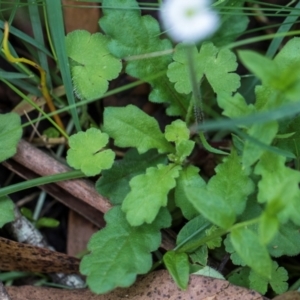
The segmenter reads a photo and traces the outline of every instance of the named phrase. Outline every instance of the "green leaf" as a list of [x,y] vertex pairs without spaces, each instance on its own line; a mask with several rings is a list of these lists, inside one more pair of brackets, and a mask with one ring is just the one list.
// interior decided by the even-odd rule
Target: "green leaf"
[[300,200],[300,189],[293,199],[289,213],[290,220],[294,222],[295,224],[300,225],[300,208],[299,204]]
[[[191,220],[182,227],[177,236],[176,243],[177,247],[179,245],[184,245],[188,246],[189,244],[193,245],[195,241],[199,241],[205,237],[207,236],[207,232],[205,230],[209,227],[211,227],[211,224],[201,215],[199,215]],[[190,248],[189,252],[194,252],[198,249],[198,245],[197,248]]]
[[[298,96],[300,92],[300,88],[298,83],[300,79],[300,72],[298,71],[300,64],[299,57],[297,60],[293,51],[298,51],[300,39],[296,39],[293,44],[285,45],[290,49],[284,49],[282,54],[279,53],[273,61],[269,58],[262,55],[249,50],[245,50],[239,51],[239,56],[244,65],[260,79],[261,79],[264,86],[270,87],[275,90],[286,95],[289,99],[294,100],[298,100]],[[288,56],[291,54],[291,57]]]
[[[262,213],[262,207],[257,202],[257,197],[255,193],[250,195],[245,209],[242,215],[239,216],[239,220],[240,222],[252,220],[258,218]],[[230,257],[233,264],[242,266],[246,266],[246,265],[242,258],[240,257],[231,243],[230,234],[228,234],[224,240],[224,245],[227,253],[230,253]],[[257,227],[258,227],[257,223],[256,223],[248,227],[256,232],[257,232]]]
[[290,66],[295,66],[300,60],[299,55],[298,57],[297,52],[300,46],[300,38],[298,37],[293,37],[295,38],[289,40],[283,47],[275,57],[274,60],[279,67],[282,68],[286,68]]
[[191,154],[194,148],[195,144],[195,142],[190,140],[185,140],[187,141],[182,141],[177,144],[176,145],[176,154],[169,154],[168,156],[169,160],[178,164],[182,164],[186,158],[188,156]]
[[280,225],[279,221],[277,217],[271,214],[270,214],[266,209],[260,217],[259,230],[259,235],[261,243],[266,244],[268,244],[276,234]]
[[[275,235],[271,241],[267,246],[268,252],[273,257],[279,257],[285,255],[294,256],[300,253],[299,226],[292,223],[293,222],[289,222],[283,225],[285,226],[280,226]],[[232,262],[236,265],[240,265],[245,266],[245,262],[243,260],[232,245],[230,239],[230,235],[228,235],[224,241],[224,244],[227,252],[231,254],[231,258]],[[261,208],[256,204],[256,208],[253,209],[253,205],[247,207],[244,214],[246,216],[242,216],[241,220],[245,221],[246,220],[257,217],[261,214]],[[257,226],[250,226],[256,231],[257,231]],[[251,213],[251,209],[253,210]]]
[[166,139],[170,142],[175,142],[176,148],[176,154],[171,154],[168,156],[171,162],[172,161],[181,164],[185,159],[188,155],[190,155],[194,147],[195,144],[196,143],[190,140],[189,141],[189,137],[190,133],[188,128],[187,127],[186,123],[179,119],[174,121],[169,125],[167,125],[165,131],[165,135]]
[[262,80],[263,84],[267,85],[276,84],[276,83],[281,84],[280,80],[280,76],[278,66],[269,58],[250,50],[239,50],[238,53],[240,59],[244,65],[260,79]]
[[234,248],[245,263],[249,266],[256,272],[262,276],[270,278],[271,274],[271,269],[272,267],[271,260],[266,247],[261,243],[258,236],[251,230],[245,227],[243,228],[232,228],[230,236],[231,242]]
[[231,207],[228,206],[224,198],[218,195],[213,193],[206,188],[202,188],[191,186],[189,189],[189,193],[188,197],[189,200],[198,211],[210,221],[215,224],[222,228],[228,228],[234,223],[235,219],[235,214]]
[[224,276],[219,272],[213,268],[208,266],[206,266],[195,272],[191,274],[195,275],[199,275],[209,277],[225,280]]
[[[261,175],[261,179],[258,184],[259,189],[258,198],[258,202],[261,203],[269,202],[275,198],[282,198],[289,199],[293,197],[298,191],[298,184],[300,181],[300,173],[288,167],[286,167],[285,163],[286,159],[284,157],[268,152],[264,152],[259,162],[255,168],[255,174]],[[280,209],[284,208],[284,205],[281,205]]]
[[48,138],[56,138],[60,137],[60,133],[57,129],[53,127],[48,127],[50,128],[45,129],[42,134],[43,135],[47,137]]
[[19,116],[17,114],[13,113],[9,113],[5,114],[0,114],[0,141],[1,145],[0,150],[0,162],[1,162],[11,157],[16,153],[17,149],[17,145],[22,135],[21,121]]
[[194,252],[189,255],[191,259],[194,264],[199,264],[205,266],[207,265],[208,257],[208,249],[206,245],[203,245],[195,250],[195,252]]
[[[264,143],[265,144],[270,145],[277,133],[278,129],[278,123],[275,121],[262,124],[256,124],[252,125],[248,131],[249,136],[254,138]],[[264,148],[250,140],[246,140],[244,146],[243,155],[242,159],[244,167],[249,167],[259,159],[265,150]]]
[[278,135],[276,136],[277,140],[276,139],[276,144],[279,148],[290,151],[296,155],[299,164],[300,152],[300,121],[300,116],[296,116],[290,120],[285,120],[285,122],[281,124],[280,129],[280,133],[286,135],[290,134],[283,139],[278,139]]
[[233,264],[242,266],[246,266],[246,264],[238,254],[233,246],[230,238],[230,234],[228,234],[224,241],[224,245],[226,250],[226,252],[230,253],[230,257]]
[[109,107],[104,110],[104,123],[103,130],[110,135],[115,141],[115,145],[122,147],[136,147],[139,153],[143,153],[153,148],[157,149],[159,153],[174,152],[173,146],[167,141],[162,133],[156,120],[142,111],[137,107],[133,105],[129,105],[125,107]]
[[286,270],[282,267],[278,267],[278,266],[277,262],[273,261],[272,264],[272,269],[271,278],[269,279],[258,274],[251,270],[250,273],[249,278],[250,284],[250,288],[255,290],[264,295],[267,292],[268,286],[269,283],[276,294],[281,294],[287,291],[287,290],[289,286],[287,282],[288,278],[288,274]]
[[[178,180],[178,192],[175,191],[175,196],[176,202],[179,202],[180,208],[184,206],[185,198],[202,214],[209,220],[215,224],[223,228],[227,228],[233,224],[236,215],[242,213],[245,208],[247,197],[254,190],[254,185],[249,177],[246,169],[242,168],[239,158],[235,152],[231,152],[233,153],[221,164],[216,169],[216,175],[212,177],[206,186],[199,184],[199,180],[197,178],[197,169],[191,168],[183,171],[183,175]],[[243,189],[237,189],[237,184],[243,186]]]
[[165,138],[170,142],[174,142],[177,144],[181,143],[180,142],[188,140],[190,136],[190,132],[188,128],[187,127],[186,123],[179,119],[174,121],[171,124],[166,126],[165,131]]
[[[287,98],[282,95],[278,95],[277,91],[267,86],[261,86],[261,85],[255,87],[255,95],[256,97],[255,108],[257,112],[265,112],[263,111],[270,113],[270,110],[277,108],[286,105],[284,104],[288,101]],[[276,118],[272,119],[269,120],[276,120]],[[265,121],[261,123],[266,123],[266,121]],[[251,123],[255,124],[255,121]]]
[[122,203],[126,195],[130,192],[130,188],[129,183],[131,179],[135,176],[145,172],[148,167],[153,167],[159,164],[167,164],[167,159],[166,155],[162,154],[158,154],[156,150],[153,149],[143,154],[138,154],[137,150],[134,148],[126,152],[126,153],[122,160],[118,160],[114,162],[113,166],[108,170],[103,170],[100,177],[96,183],[96,188],[99,193],[104,196],[108,198],[112,204],[116,205]]
[[180,174],[176,181],[175,196],[175,200],[176,206],[180,208],[184,217],[189,220],[199,215],[199,212],[197,211],[189,200],[189,188],[194,186],[203,187],[205,186],[205,182],[199,174],[199,169],[194,166],[190,165],[185,167],[181,170]]
[[239,270],[240,271],[235,272],[228,278],[227,278],[229,282],[235,285],[247,288],[249,288],[250,283],[249,280],[250,268],[248,267],[244,267]]
[[[193,59],[195,66],[196,76],[197,82],[201,82],[203,76],[205,76],[216,94],[223,93],[231,94],[237,90],[240,85],[240,77],[235,73],[230,73],[236,70],[237,66],[236,58],[234,53],[228,49],[222,49],[220,50],[211,43],[206,43],[201,46],[199,53],[195,45],[192,51],[193,55]],[[173,56],[174,62],[169,65],[167,74],[171,82],[175,82],[175,88],[179,93],[188,94],[192,92],[192,85],[189,79],[189,67],[185,44],[178,44],[175,48],[174,54]]]
[[95,128],[91,128],[84,132],[80,132],[71,136],[69,140],[69,144],[70,148],[67,153],[67,161],[70,166],[76,169],[80,169],[86,176],[93,176],[98,174],[104,169],[109,169],[112,165],[114,160],[115,154],[112,150],[109,149],[105,150],[101,150],[108,142],[108,135]]
[[266,213],[271,216],[278,216],[283,223],[289,218],[291,213],[295,213],[294,207],[297,207],[299,202],[299,191],[300,173],[286,166],[284,157],[265,151],[255,169],[255,174],[261,175],[262,179],[259,181],[258,186],[259,190],[257,200],[261,203],[267,203]]
[[36,228],[44,228],[42,227],[51,228],[55,228],[59,226],[60,222],[58,220],[51,218],[43,217],[39,219],[35,224]]
[[[207,184],[207,188],[210,192],[223,198],[225,203],[234,211],[236,215],[240,215],[244,210],[246,206],[247,201],[247,197],[254,191],[254,185],[252,181],[249,177],[249,171],[242,166],[240,158],[235,151],[231,151],[233,152],[228,157],[224,159],[223,163],[218,165],[215,170],[216,175],[211,178]],[[243,187],[242,189],[237,187]]]
[[71,71],[75,92],[80,99],[85,99],[89,100],[101,97],[108,90],[108,80],[111,80],[117,77],[121,71],[122,65],[120,60],[111,55],[107,47],[108,39],[107,37],[100,33],[91,34],[87,31],[83,30],[77,30],[67,34],[66,41],[67,54],[71,61]]
[[[187,113],[190,97],[181,96],[177,93],[165,74],[168,65],[171,61],[171,54],[167,55],[163,55],[164,51],[171,51],[173,47],[169,40],[160,38],[161,33],[159,25],[156,19],[148,15],[142,17],[138,3],[134,0],[105,0],[101,2],[103,6],[102,11],[104,15],[100,21],[100,26],[110,39],[109,48],[112,54],[119,58],[126,59],[134,58],[127,61],[126,68],[127,74],[150,83],[153,89],[149,96],[150,101],[161,103],[165,103],[170,104],[166,111],[170,115],[180,115],[184,117]],[[161,52],[162,55],[151,55],[156,52]],[[127,37],[130,32],[130,38]],[[156,78],[152,77],[157,74]],[[134,56],[142,56],[136,58]]]
[[[222,242],[222,238],[220,236],[211,240],[206,243],[209,249],[214,249],[220,247]],[[215,226],[210,227],[209,229],[205,230],[206,236],[210,236],[211,235],[219,229]]]
[[288,222],[282,226],[278,229],[277,233],[269,244],[268,246],[268,250],[270,254],[274,257],[279,257],[284,255],[293,256],[294,256],[300,253],[300,239],[299,226],[296,225],[291,222]]
[[242,95],[238,93],[236,93],[232,96],[225,93],[220,93],[217,99],[218,105],[223,109],[223,113],[222,114],[230,118],[237,118],[248,115],[252,114],[256,111],[255,110],[254,106],[251,104],[248,105]]
[[300,60],[296,53],[299,49],[300,45],[300,37],[295,37],[288,41],[274,58],[274,61],[281,71],[282,79],[282,84],[285,94],[292,100],[294,100],[299,101],[300,85],[299,87],[300,73],[299,68],[300,64]]
[[167,251],[163,257],[164,264],[175,282],[181,289],[186,290],[187,288],[188,283],[189,279],[189,264],[188,257],[186,253],[177,253],[173,251]]
[[30,221],[34,221],[33,217],[33,213],[32,210],[28,209],[30,208],[22,207],[20,210],[21,214]]
[[161,207],[165,207],[167,205],[168,195],[169,191],[174,188],[176,183],[175,179],[179,176],[180,167],[173,164],[166,165],[168,166],[160,165],[156,167],[151,167],[146,170],[146,174],[142,174],[134,177],[130,182],[131,191],[124,200],[122,205],[122,209],[126,214],[127,219],[131,226],[138,226],[144,223],[152,223],[159,211]]
[[0,197],[0,228],[1,228],[7,223],[11,222],[15,219],[14,212],[14,208],[15,206],[12,200],[7,196],[2,196],[4,197]]
[[106,227],[93,235],[88,244],[88,249],[91,253],[85,256],[82,260],[80,266],[80,272],[87,277],[87,283],[89,287],[94,293],[101,294],[106,293],[118,287],[127,287],[134,283],[137,274],[145,274],[150,270],[152,263],[152,259],[151,252],[157,249],[160,245],[161,239],[160,228],[170,227],[171,219],[167,209],[162,209],[152,224],[150,225],[145,224],[138,227],[134,227],[130,226],[126,219],[125,215],[117,205],[105,214],[105,219],[107,223]]
[[235,3],[231,4],[226,1],[222,1],[225,7],[218,5],[218,8],[221,8],[222,14],[220,14],[221,20],[222,25],[216,33],[210,40],[218,47],[225,46],[233,42],[241,35],[246,31],[249,21],[249,19],[243,10],[243,6],[245,1],[235,1]]

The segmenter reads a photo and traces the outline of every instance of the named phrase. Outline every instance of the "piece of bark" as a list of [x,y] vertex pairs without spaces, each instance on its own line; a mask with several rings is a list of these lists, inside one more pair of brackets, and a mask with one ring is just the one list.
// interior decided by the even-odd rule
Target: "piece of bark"
[[122,300],[126,299],[135,300],[161,300],[165,299],[172,300],[177,300],[181,299],[188,300],[241,300],[269,300],[255,291],[231,285],[228,281],[208,277],[192,275],[190,279],[188,290],[184,291],[180,290],[175,284],[166,270],[161,270],[150,273],[146,276],[140,277],[132,287],[123,289],[119,288],[105,295],[96,295],[87,290],[60,290],[56,289],[26,286],[20,287],[8,287],[7,291],[13,300],[38,300],[42,299],[55,300],[59,299],[62,300]]
[[[4,239],[1,240],[0,253],[0,269],[5,270],[13,270],[46,273],[52,278],[53,282],[73,288],[82,288],[86,285],[82,278],[78,275],[79,271],[79,260],[61,253],[55,252],[53,248],[48,244],[39,230],[20,213],[17,207],[14,207],[15,220],[5,225],[5,228],[16,241],[16,242]],[[47,251],[48,248],[51,252]]]
[[[12,159],[38,175],[44,176],[67,172],[72,169],[63,164],[59,162],[54,158],[42,151],[33,146],[29,143],[21,139],[17,148],[17,153]],[[75,180],[70,180],[58,182],[55,184],[57,185],[65,190],[69,193],[80,199],[87,204],[99,211],[103,213],[107,212],[111,207],[111,205],[107,199],[99,194],[95,189],[93,185],[90,181],[83,179],[73,179]]]
[[79,259],[48,249],[21,243],[13,241],[0,237],[0,269],[3,271],[18,271],[35,272],[44,273],[63,272],[69,274],[73,273],[75,274],[79,274]]
[[[43,190],[57,200],[62,203],[66,206],[73,210],[77,212],[81,215],[99,228],[105,227],[105,222],[103,217],[103,213],[80,199],[81,194],[77,194],[73,195],[69,193],[65,190],[54,183],[45,185],[38,186]],[[21,164],[20,164],[12,160],[9,160],[2,163],[3,165],[14,173],[27,180],[34,179],[40,176],[35,173]]]

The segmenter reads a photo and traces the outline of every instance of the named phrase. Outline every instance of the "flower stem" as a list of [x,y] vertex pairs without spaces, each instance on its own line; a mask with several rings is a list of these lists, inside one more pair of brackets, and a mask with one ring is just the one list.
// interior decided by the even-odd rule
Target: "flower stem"
[[186,48],[187,57],[189,70],[189,74],[192,87],[193,99],[194,103],[194,107],[195,121],[197,126],[199,123],[203,123],[204,119],[203,108],[202,110],[203,105],[202,101],[201,86],[197,81],[195,67],[194,68],[193,50],[193,46],[189,43]]
[[[190,79],[192,87],[192,94],[193,92],[192,101],[193,101],[196,127],[198,127],[199,124],[203,124],[204,122],[203,103],[201,91],[201,81],[199,84],[197,81],[196,73],[194,64],[193,53],[193,46],[192,44],[188,44],[186,48],[187,57],[189,70]],[[202,144],[205,149],[210,152],[213,153],[221,155],[227,155],[229,154],[225,152],[218,149],[216,149],[210,146],[207,141],[203,132],[199,132],[199,136]]]

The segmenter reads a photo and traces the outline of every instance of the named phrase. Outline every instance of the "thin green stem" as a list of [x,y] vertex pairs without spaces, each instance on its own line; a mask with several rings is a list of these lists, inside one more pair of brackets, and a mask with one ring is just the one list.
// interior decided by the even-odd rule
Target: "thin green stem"
[[231,227],[228,231],[231,231],[235,229],[246,227],[253,225],[259,222],[260,221],[260,217],[256,218],[246,221],[239,223],[236,224]]
[[[186,49],[188,65],[189,69],[189,75],[191,83],[192,89],[192,99],[194,106],[195,121],[196,125],[197,126],[204,123],[203,103],[201,91],[201,82],[198,83],[197,80],[196,72],[194,64],[195,62],[193,56],[193,47],[195,47],[191,45],[187,45]],[[199,134],[200,140],[204,148],[208,151],[212,153],[223,155],[227,155],[229,154],[225,152],[215,148],[211,147],[207,141],[203,132],[199,130]]]
[[204,119],[204,117],[202,107],[202,96],[200,87],[200,83],[197,80],[196,72],[194,64],[195,62],[193,56],[193,45],[187,45],[186,50],[188,64],[189,70],[189,75],[192,88],[192,90],[194,105],[195,120],[196,124],[203,123]]
[[249,44],[254,43],[261,41],[268,40],[281,37],[294,36],[296,36],[300,34],[300,30],[293,30],[295,31],[277,33],[265,35],[263,36],[250,38],[234,42],[223,47],[223,49],[231,49]]

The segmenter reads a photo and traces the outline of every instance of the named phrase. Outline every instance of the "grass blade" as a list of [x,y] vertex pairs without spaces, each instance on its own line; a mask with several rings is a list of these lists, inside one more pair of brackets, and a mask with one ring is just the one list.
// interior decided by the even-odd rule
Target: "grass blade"
[[[44,47],[45,47],[44,43],[43,26],[41,20],[38,6],[30,0],[28,0],[28,7],[29,15],[33,32],[34,38],[38,43]],[[44,69],[46,73],[47,81],[48,88],[51,90],[52,89],[52,85],[49,74],[49,68],[47,58],[45,54],[45,53],[38,49],[37,51],[38,53],[38,58],[40,66]]]
[[61,0],[45,0],[46,9],[47,13],[47,17],[52,40],[58,61],[58,63],[61,74],[65,88],[69,106],[71,107],[70,109],[73,120],[77,131],[81,131],[81,128],[75,104],[75,98],[73,92],[73,88],[69,66],[68,58],[66,52],[65,40],[64,23],[63,18]]
[[[33,38],[28,35],[17,29],[12,26],[10,26],[10,34],[11,34],[17,37],[21,40],[30,44],[39,50],[44,52],[47,55],[51,57],[53,57],[51,53],[46,49],[46,47],[41,44]],[[4,21],[0,20],[0,28],[3,29],[4,29]],[[10,49],[13,56],[17,56],[17,54],[11,49]],[[1,39],[2,41],[2,37],[1,35]]]

